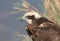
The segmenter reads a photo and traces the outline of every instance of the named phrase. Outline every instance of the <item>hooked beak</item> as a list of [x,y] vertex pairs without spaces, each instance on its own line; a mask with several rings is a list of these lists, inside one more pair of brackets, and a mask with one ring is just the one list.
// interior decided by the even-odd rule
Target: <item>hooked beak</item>
[[24,15],[20,21],[26,21],[26,19],[27,19]]

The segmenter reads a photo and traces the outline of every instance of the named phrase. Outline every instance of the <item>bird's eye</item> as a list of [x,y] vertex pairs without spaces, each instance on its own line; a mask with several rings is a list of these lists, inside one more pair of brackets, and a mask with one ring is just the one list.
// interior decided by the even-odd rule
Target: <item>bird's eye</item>
[[34,17],[34,15],[30,16],[33,17]]
[[34,18],[34,15],[30,16],[26,16],[26,18],[30,19]]
[[29,19],[30,17],[31,16],[27,16],[25,17]]
[[31,16],[26,16],[27,18]]

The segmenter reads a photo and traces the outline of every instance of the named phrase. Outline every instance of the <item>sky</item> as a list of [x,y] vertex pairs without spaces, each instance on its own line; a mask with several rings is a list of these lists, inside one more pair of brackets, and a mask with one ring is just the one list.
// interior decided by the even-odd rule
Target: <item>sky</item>
[[[16,19],[17,17],[23,15],[18,12],[14,12],[12,9],[13,5],[13,3],[21,1],[19,0],[0,0],[0,41],[15,41],[13,40],[17,37],[13,36],[16,34],[15,30],[20,32],[26,34],[24,33],[25,31],[24,32],[25,28],[22,24],[24,23],[22,22],[17,22]],[[22,30],[21,31],[21,29],[22,29]],[[17,41],[17,40],[16,39],[16,41]]]

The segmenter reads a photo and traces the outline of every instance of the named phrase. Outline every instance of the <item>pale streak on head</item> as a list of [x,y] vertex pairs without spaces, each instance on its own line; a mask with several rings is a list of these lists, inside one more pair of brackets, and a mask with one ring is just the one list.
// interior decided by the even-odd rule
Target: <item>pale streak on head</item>
[[32,24],[32,20],[31,19],[27,19],[26,16],[30,16],[35,15],[33,16],[37,19],[41,17],[38,12],[33,11],[26,13],[23,17],[23,19],[27,21],[27,23]]

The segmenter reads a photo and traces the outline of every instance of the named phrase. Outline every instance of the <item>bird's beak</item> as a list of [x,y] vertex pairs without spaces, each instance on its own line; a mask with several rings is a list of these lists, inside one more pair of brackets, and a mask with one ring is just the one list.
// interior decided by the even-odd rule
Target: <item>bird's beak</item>
[[22,21],[26,21],[26,19],[24,15],[21,20]]

